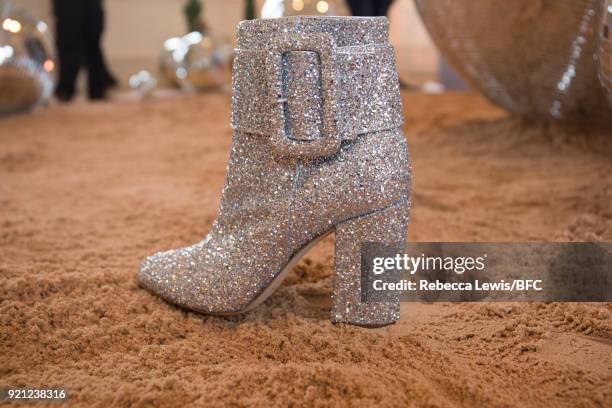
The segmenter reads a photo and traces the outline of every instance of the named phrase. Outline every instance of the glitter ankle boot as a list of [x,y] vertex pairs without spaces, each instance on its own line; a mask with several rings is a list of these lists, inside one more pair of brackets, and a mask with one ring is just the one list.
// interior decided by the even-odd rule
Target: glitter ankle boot
[[399,300],[394,294],[382,301],[361,302],[360,247],[363,242],[404,243],[410,203],[410,172],[406,141],[400,129],[402,121],[401,103],[393,49],[388,42],[388,23],[386,18],[347,18],[290,17],[277,19],[245,21],[239,24],[233,71],[232,123],[233,141],[220,207],[211,230],[204,240],[192,246],[155,254],[144,261],[138,276],[140,285],[172,303],[203,313],[226,315],[248,311],[259,304],[277,288],[286,274],[317,240],[331,232],[336,232],[332,321],[368,326],[378,326],[393,323],[399,318]]

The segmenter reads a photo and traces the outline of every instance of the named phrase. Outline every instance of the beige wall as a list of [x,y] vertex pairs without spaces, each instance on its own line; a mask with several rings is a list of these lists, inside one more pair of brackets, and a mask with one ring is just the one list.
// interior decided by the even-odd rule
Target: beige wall
[[[185,33],[185,24],[181,9],[186,0],[106,0],[107,28],[104,40],[105,50],[111,65],[123,80],[131,73],[139,69],[147,69],[155,71],[162,42],[169,37]],[[406,81],[417,82],[434,76],[437,64],[437,53],[423,27],[417,14],[412,0],[396,0],[390,12],[391,28],[391,40],[396,47],[400,74]],[[228,42],[233,42],[235,25],[243,18],[244,0],[204,0],[206,20],[216,34]],[[33,13],[52,22],[50,0],[14,0],[14,3],[22,4]],[[259,8],[263,0],[258,0]]]
[[396,48],[397,56],[398,70],[405,81],[419,83],[436,78],[437,69],[439,54],[423,25],[412,0],[396,0],[393,5],[389,13],[390,23],[390,33],[391,41]]

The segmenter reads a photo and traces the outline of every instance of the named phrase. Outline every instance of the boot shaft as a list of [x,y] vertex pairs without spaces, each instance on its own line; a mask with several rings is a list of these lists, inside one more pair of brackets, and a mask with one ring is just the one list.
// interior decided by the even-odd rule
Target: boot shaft
[[263,218],[278,221],[276,227],[289,237],[289,253],[337,223],[382,208],[409,197],[410,168],[405,138],[401,132],[402,110],[393,50],[388,41],[388,22],[386,18],[342,18],[291,17],[278,19],[245,21],[238,25],[238,44],[233,70],[232,125],[234,129],[234,140],[219,219],[224,228],[239,229],[251,220],[258,223]]
[[270,44],[274,43],[281,36],[307,36],[313,34],[324,33],[332,37],[336,47],[341,47],[380,44],[388,44],[388,19],[384,17],[330,17],[297,16],[280,18],[248,20],[240,22],[237,28],[237,49],[258,49],[269,50]]
[[388,41],[388,23],[386,18],[343,18],[289,17],[280,19],[245,21],[238,25],[238,47],[235,52],[233,71],[232,126],[235,130],[262,136],[270,139],[275,152],[280,155],[301,158],[329,157],[337,153],[342,142],[353,140],[360,135],[399,128],[403,120],[394,52]]

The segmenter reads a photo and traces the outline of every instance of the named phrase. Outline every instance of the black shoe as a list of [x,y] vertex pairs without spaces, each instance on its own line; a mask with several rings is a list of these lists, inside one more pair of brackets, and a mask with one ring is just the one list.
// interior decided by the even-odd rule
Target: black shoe
[[74,95],[74,92],[61,89],[57,88],[55,92],[55,95],[58,100],[59,101],[65,103],[69,102],[73,99]]
[[117,87],[118,86],[118,82],[112,75],[108,74],[107,74],[104,81],[104,86],[108,89],[113,89]]
[[90,91],[89,95],[89,99],[92,100],[97,101],[106,100],[107,98],[106,91],[104,90],[99,90],[95,91]]

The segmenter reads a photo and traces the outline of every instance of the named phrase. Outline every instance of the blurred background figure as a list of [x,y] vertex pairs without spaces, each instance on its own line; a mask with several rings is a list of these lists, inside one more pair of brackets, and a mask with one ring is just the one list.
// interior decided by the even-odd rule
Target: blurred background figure
[[353,16],[386,16],[391,5],[394,0],[347,0],[347,3],[350,9]]
[[57,98],[62,101],[70,101],[75,93],[75,85],[80,69],[85,66],[88,76],[88,90],[89,98],[95,100],[105,99],[108,89],[118,84],[106,67],[100,43],[104,27],[104,14],[102,0],[53,0],[53,10],[56,21],[56,39],[59,62],[59,80],[56,92]]
[[[107,0],[102,3],[105,17],[102,45],[105,59],[124,91],[129,89],[129,78],[143,70],[148,72],[159,81],[157,91],[174,90],[175,82],[166,80],[164,73],[160,72],[160,55],[165,52],[164,45],[168,39],[186,35],[185,18],[187,13],[191,16],[201,15],[207,24],[203,39],[215,37],[222,44],[234,45],[236,24],[248,16],[257,18],[304,14],[319,15],[351,15],[347,0],[204,0],[159,0],[155,1],[133,0]],[[368,1],[370,11],[355,10],[356,14],[384,14],[387,8],[390,21],[390,36],[397,53],[397,62],[401,78],[417,87],[427,82],[438,81],[439,54],[422,23],[413,0],[395,0],[389,7],[388,0]],[[53,0],[19,0],[19,5],[41,20],[48,21],[50,31],[55,32],[55,19],[52,7]],[[79,75],[76,88],[76,93],[86,92],[87,84]],[[92,0],[70,1],[80,7]],[[192,19],[194,28],[200,20]],[[386,4],[372,8],[372,4]],[[121,91],[115,96],[122,97]]]

